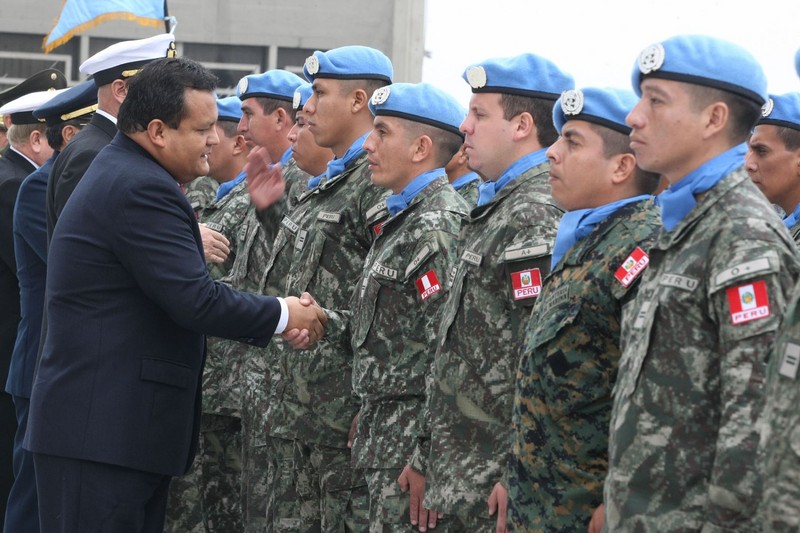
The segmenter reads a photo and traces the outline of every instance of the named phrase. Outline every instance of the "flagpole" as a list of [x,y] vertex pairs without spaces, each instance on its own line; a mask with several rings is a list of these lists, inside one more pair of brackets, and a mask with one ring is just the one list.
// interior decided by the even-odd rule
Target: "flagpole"
[[164,17],[165,29],[165,33],[169,33],[170,31],[170,24],[167,0],[164,0]]

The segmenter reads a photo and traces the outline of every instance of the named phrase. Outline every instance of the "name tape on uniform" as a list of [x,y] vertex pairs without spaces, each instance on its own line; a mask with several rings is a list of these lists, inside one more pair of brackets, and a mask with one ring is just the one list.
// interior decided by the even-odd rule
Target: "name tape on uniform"
[[514,300],[524,299],[537,297],[540,293],[542,285],[540,269],[537,268],[511,273]]
[[383,277],[395,280],[398,278],[398,270],[387,267],[376,262],[373,264],[372,271],[377,274]]
[[441,290],[441,287],[438,278],[433,270],[430,270],[416,280],[416,285],[422,301],[424,301]]
[[715,281],[717,286],[723,285],[729,281],[746,275],[751,276],[763,272],[767,272],[771,271],[770,263],[767,258],[760,258],[755,260],[746,262],[733,267],[722,272],[716,276]]
[[302,250],[306,241],[307,234],[307,230],[300,230],[297,234],[297,236],[295,240],[295,248],[298,250]]
[[292,220],[287,216],[284,216],[284,217],[281,222],[283,226],[287,228],[291,233],[296,234],[299,229],[299,225]]
[[482,256],[469,250],[465,250],[461,258],[462,261],[472,264],[479,267],[482,261]]
[[511,250],[506,250],[504,253],[504,257],[506,261],[512,261],[521,259],[542,257],[549,252],[549,245],[540,245],[538,246],[528,247]]
[[335,223],[339,223],[341,220],[341,213],[323,212],[319,212],[317,218],[319,220],[327,222]]
[[386,211],[387,207],[386,206],[386,201],[384,200],[367,210],[366,215],[367,220],[370,220],[377,215],[382,211]]
[[740,324],[763,318],[770,316],[770,309],[766,281],[761,280],[755,282],[728,288],[726,291],[731,315],[731,320],[734,325]]
[[406,278],[426,259],[432,255],[434,251],[427,243],[411,261],[407,267],[405,273]]
[[698,285],[698,280],[694,278],[675,274],[664,273],[659,281],[659,285],[671,287],[690,292],[694,290]]
[[615,274],[616,279],[626,288],[645,270],[649,263],[649,256],[640,247],[636,247],[635,249],[617,270]]
[[800,367],[800,345],[793,343],[787,343],[786,348],[785,348],[779,371],[780,374],[791,379],[796,379],[798,371],[798,367]]

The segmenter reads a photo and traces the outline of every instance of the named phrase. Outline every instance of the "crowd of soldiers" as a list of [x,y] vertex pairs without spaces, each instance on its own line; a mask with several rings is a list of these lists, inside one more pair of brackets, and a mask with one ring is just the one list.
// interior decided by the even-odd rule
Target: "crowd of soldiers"
[[[169,501],[156,524],[127,531],[220,532],[543,531],[798,531],[800,527],[800,416],[796,378],[800,364],[800,250],[800,92],[770,96],[764,72],[750,53],[734,43],[696,35],[674,37],[644,49],[633,64],[632,90],[576,86],[572,77],[548,59],[530,53],[468,65],[462,76],[473,92],[467,109],[432,84],[393,83],[392,62],[378,50],[358,45],[314,52],[303,65],[304,78],[280,69],[241,78],[234,96],[216,99],[216,140],[207,155],[207,173],[181,187],[196,216],[208,273],[217,283],[261,296],[299,296],[298,306],[322,310],[324,334],[285,322],[266,346],[230,335],[206,339],[195,461],[169,485]],[[80,65],[89,80],[69,89],[58,71],[45,71],[0,95],[10,145],[0,161],[0,280],[3,284],[2,363],[10,399],[2,412],[17,429],[1,450],[13,473],[5,519],[5,532],[51,531],[56,522],[37,501],[45,487],[34,456],[55,453],[42,440],[44,379],[36,376],[37,360],[67,372],[71,363],[48,338],[48,244],[72,193],[89,188],[80,181],[117,135],[116,119],[132,81],[175,58],[172,34],[115,44]]]

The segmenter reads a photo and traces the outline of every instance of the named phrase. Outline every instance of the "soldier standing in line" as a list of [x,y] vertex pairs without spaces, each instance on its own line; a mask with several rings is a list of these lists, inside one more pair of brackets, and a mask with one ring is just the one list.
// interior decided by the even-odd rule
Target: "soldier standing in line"
[[[606,531],[751,531],[761,527],[757,511],[762,494],[762,478],[755,459],[763,413],[766,362],[800,268],[795,245],[780,219],[744,172],[746,141],[767,99],[767,80],[753,56],[737,45],[708,36],[675,36],[642,51],[632,73],[633,89],[642,97],[626,120],[632,128],[631,145],[641,168],[663,175],[671,186],[660,195],[663,228],[650,253],[650,264],[642,278],[635,301],[625,309],[622,328],[623,354],[615,387],[609,439],[609,469],[604,490]],[[590,530],[597,531],[602,514],[597,512]]]
[[556,103],[552,119],[561,136],[546,152],[551,163],[549,180],[554,201],[567,211],[561,220],[555,243],[550,275],[544,280],[542,290],[530,319],[517,375],[512,418],[512,449],[508,471],[508,524],[513,532],[569,532],[585,530],[596,507],[603,502],[603,483],[607,470],[608,429],[611,410],[611,395],[620,357],[620,327],[622,310],[635,296],[639,278],[649,262],[647,253],[660,228],[659,211],[651,194],[659,184],[659,177],[638,168],[628,140],[630,129],[624,120],[638,99],[631,90],[589,88],[566,91]]
[[553,203],[547,182],[549,166],[545,151],[559,137],[552,124],[552,107],[563,91],[573,87],[573,79],[548,60],[530,53],[510,58],[488,60],[467,68],[463,77],[473,89],[468,115],[462,126],[470,167],[489,181],[481,183],[478,202],[464,222],[460,238],[459,263],[450,275],[452,286],[444,308],[433,374],[434,382],[427,409],[431,427],[431,452],[419,447],[406,470],[414,499],[425,475],[425,507],[446,514],[438,527],[447,531],[484,531],[495,527],[496,519],[487,515],[486,500],[505,470],[511,426],[510,422],[514,382],[525,325],[550,264],[550,257],[561,211]]
[[[368,499],[363,472],[353,469],[347,444],[349,427],[361,404],[352,392],[352,370],[353,354],[348,337],[321,343],[299,357],[288,343],[277,342],[259,355],[260,364],[248,357],[246,406],[254,412],[247,435],[247,531],[325,531],[362,530],[366,528]],[[319,304],[331,309],[346,309],[368,252],[386,215],[385,190],[372,184],[363,143],[372,128],[373,117],[367,105],[374,90],[390,83],[393,72],[390,60],[378,50],[362,46],[348,46],[324,52],[317,51],[305,61],[304,71],[314,90],[304,107],[305,126],[319,146],[330,148],[337,157],[329,162],[325,174],[309,180],[309,187],[283,221],[265,277],[263,290],[269,294],[284,290],[291,292],[314,290]],[[253,152],[247,166],[251,195],[256,206],[263,209],[284,196],[284,179],[278,167],[267,168],[268,159],[261,149]]]
[[784,223],[789,230],[796,243],[800,243],[800,93],[793,92],[782,95],[771,95],[762,110],[762,115],[748,141],[749,148],[746,159],[746,169],[752,180],[770,202],[779,206],[785,213]]
[[466,146],[463,144],[459,150],[448,163],[445,167],[449,180],[454,189],[465,199],[471,208],[476,204],[478,197],[478,188],[481,181],[480,176],[469,168],[468,163],[468,158],[466,154]]

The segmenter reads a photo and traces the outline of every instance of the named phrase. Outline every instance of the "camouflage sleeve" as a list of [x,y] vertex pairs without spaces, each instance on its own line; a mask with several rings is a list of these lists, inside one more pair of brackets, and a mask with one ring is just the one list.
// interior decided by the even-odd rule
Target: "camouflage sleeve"
[[345,309],[339,310],[323,309],[328,321],[324,329],[323,337],[319,342],[338,343],[342,342],[343,336],[348,335],[349,331],[349,325],[351,317],[351,312]]
[[735,244],[723,254],[724,260],[714,260],[709,278],[710,313],[719,326],[720,367],[719,372],[720,410],[714,462],[710,477],[706,529],[721,531],[730,526],[757,522],[757,506],[761,493],[761,482],[756,459],[760,425],[764,402],[765,360],[774,339],[795,278],[784,263],[785,259],[775,248],[765,249],[746,240]]

